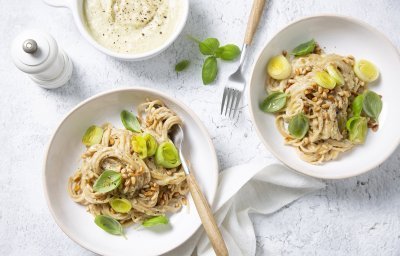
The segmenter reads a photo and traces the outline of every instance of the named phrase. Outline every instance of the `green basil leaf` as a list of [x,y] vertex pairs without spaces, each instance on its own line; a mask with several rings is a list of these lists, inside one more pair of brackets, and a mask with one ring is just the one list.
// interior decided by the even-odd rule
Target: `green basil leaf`
[[214,38],[208,38],[203,41],[199,43],[199,47],[200,51],[203,55],[214,55],[218,49],[220,45],[218,39]]
[[176,72],[180,72],[184,70],[189,66],[190,62],[189,60],[183,60],[181,61],[175,65],[175,70]]
[[116,212],[121,213],[127,213],[131,210],[132,206],[131,202],[128,200],[124,198],[113,198],[109,203],[113,210],[114,209]]
[[309,127],[309,123],[308,118],[302,113],[300,113],[296,115],[289,121],[288,130],[291,135],[296,138],[301,139],[305,136],[308,131]]
[[168,224],[168,218],[164,215],[159,216],[153,217],[144,221],[143,220],[142,226],[147,227],[151,227],[157,225],[164,224]]
[[370,91],[365,91],[364,94],[363,109],[365,113],[376,121],[378,121],[378,119],[382,109],[382,101],[379,95],[374,92]]
[[226,45],[221,47],[220,46],[216,52],[216,57],[225,60],[233,60],[240,56],[241,51],[239,47],[233,44],[228,44]]
[[309,41],[301,44],[296,47],[292,50],[291,55],[299,56],[303,56],[313,52],[315,48],[316,44],[315,40],[313,39]]
[[346,124],[347,129],[349,133],[349,140],[354,143],[356,144],[360,144],[364,143],[367,135],[368,129],[367,122],[367,118],[358,116],[356,116],[349,119]]
[[206,85],[207,85],[213,82],[215,79],[217,75],[218,71],[217,61],[216,57],[212,56],[210,56],[205,59],[202,69],[202,76],[203,84]]
[[126,238],[121,224],[116,220],[109,216],[103,215],[97,215],[94,220],[95,224],[101,228],[108,233],[115,235],[121,235],[125,237]]
[[86,131],[82,139],[82,143],[86,146],[88,146],[88,147],[93,145],[98,144],[101,142],[103,134],[103,129],[100,127],[93,125],[86,130]]
[[169,141],[168,141],[161,143],[158,147],[155,154],[155,160],[156,164],[162,166],[166,168],[173,168],[178,167],[181,163],[178,150],[177,149],[173,143]]
[[119,186],[121,184],[122,178],[121,173],[110,170],[106,170],[98,177],[93,186],[93,189],[95,192],[106,193],[113,190]]
[[352,110],[353,116],[360,116],[363,108],[364,95],[363,94],[359,94],[354,100],[352,104]]
[[140,124],[136,116],[131,113],[131,112],[124,110],[123,110],[120,115],[122,123],[126,129],[131,131],[134,132],[140,132],[141,130]]
[[266,98],[260,105],[260,109],[265,112],[269,113],[273,113],[278,111],[282,109],[286,104],[287,99],[287,95],[285,93],[281,92],[271,92]]

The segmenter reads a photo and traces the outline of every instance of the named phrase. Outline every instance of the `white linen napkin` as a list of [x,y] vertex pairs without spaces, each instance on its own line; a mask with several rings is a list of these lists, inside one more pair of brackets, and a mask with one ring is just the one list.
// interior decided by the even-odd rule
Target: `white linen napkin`
[[[266,160],[262,160],[229,168],[220,173],[219,178],[219,184],[215,201],[213,205],[216,219],[222,233],[230,255],[255,255],[256,251],[256,239],[253,226],[250,218],[249,213],[269,214],[274,212],[306,194],[322,188],[326,185],[314,179],[297,173],[280,164],[272,164]],[[200,228],[192,237],[181,246],[164,255],[167,256],[178,255],[182,256],[195,254],[200,255],[215,255],[204,229]]]

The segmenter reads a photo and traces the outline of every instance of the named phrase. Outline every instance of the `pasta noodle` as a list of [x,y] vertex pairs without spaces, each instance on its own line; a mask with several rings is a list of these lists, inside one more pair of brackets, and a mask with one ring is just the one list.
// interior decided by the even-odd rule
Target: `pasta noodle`
[[[95,216],[100,215],[107,215],[117,220],[122,224],[140,223],[149,218],[171,212],[177,212],[187,203],[186,196],[188,189],[186,177],[181,165],[176,168],[167,169],[155,164],[154,156],[142,159],[132,150],[131,139],[135,133],[128,130],[115,128],[111,124],[107,123],[102,126],[104,132],[100,143],[89,147],[82,155],[82,164],[69,180],[68,185],[68,192],[74,201],[87,207],[88,212]],[[182,124],[181,119],[160,100],[154,100],[138,105],[138,117],[143,131],[150,134],[160,143],[170,140],[167,133],[174,124]],[[93,187],[96,180],[104,170],[111,170],[121,173],[122,183],[118,188],[106,193],[94,192]],[[130,201],[132,208],[128,213],[117,213],[108,203],[114,198],[124,198]]]

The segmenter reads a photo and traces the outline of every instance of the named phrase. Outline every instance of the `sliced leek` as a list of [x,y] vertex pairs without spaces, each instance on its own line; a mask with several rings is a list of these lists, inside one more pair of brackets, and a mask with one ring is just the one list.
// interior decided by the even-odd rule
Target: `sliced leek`
[[134,135],[131,140],[131,144],[133,151],[137,153],[139,156],[139,157],[143,159],[147,157],[148,155],[147,149],[147,145],[146,141],[143,136],[137,135],[136,136]]
[[109,203],[113,210],[114,209],[116,212],[121,213],[127,213],[131,210],[132,206],[131,202],[128,200],[124,198],[113,198]]
[[331,89],[335,88],[336,84],[336,80],[325,71],[317,71],[314,76],[313,78],[316,83],[320,86],[327,89]]
[[146,134],[142,137],[144,138],[146,142],[147,152],[147,157],[153,156],[156,152],[158,144],[157,143],[157,142],[153,136],[149,134]]
[[179,154],[177,149],[173,143],[169,141],[161,143],[156,151],[155,158],[157,164],[166,168],[173,168],[178,167],[181,163],[179,156]]
[[93,125],[94,126],[90,126],[86,131],[82,139],[82,143],[86,146],[88,146],[88,147],[93,145],[98,144],[101,142],[103,135],[103,129],[100,127]]
[[344,79],[342,74],[336,67],[332,65],[328,65],[326,69],[327,69],[328,74],[335,79],[336,83],[339,85],[343,85],[344,83]]
[[267,65],[267,71],[269,75],[273,78],[277,80],[283,80],[289,78],[290,75],[292,70],[291,65],[285,56],[281,55],[277,55],[279,56],[272,57],[269,61]]
[[356,61],[356,62],[354,66],[354,71],[357,76],[357,77],[366,82],[372,82],[376,80],[379,76],[379,71],[375,65],[371,62],[367,60],[362,60],[364,59]]

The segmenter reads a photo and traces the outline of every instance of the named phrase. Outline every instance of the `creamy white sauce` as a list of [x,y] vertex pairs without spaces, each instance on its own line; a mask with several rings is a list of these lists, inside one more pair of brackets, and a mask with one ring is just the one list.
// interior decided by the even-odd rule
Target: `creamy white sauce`
[[166,42],[177,28],[177,24],[183,17],[180,9],[181,5],[181,0],[85,0],[83,6],[87,28],[89,32],[95,40],[105,47],[113,51],[121,53],[144,53],[159,47]]

